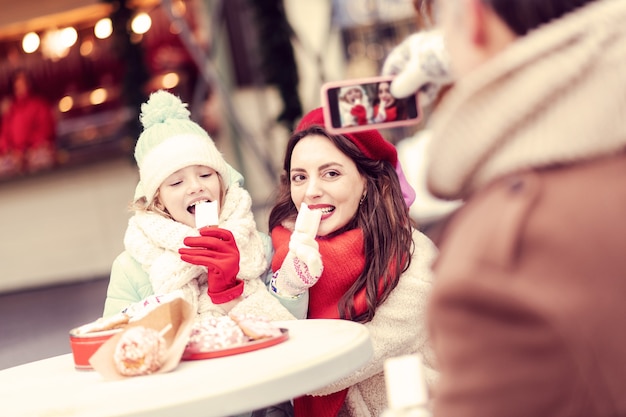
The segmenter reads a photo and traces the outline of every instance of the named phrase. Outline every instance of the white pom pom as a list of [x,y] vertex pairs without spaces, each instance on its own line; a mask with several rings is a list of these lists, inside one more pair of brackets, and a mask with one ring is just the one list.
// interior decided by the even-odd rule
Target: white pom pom
[[189,120],[190,116],[190,112],[187,108],[187,104],[182,102],[178,97],[164,90],[160,90],[152,93],[148,101],[141,106],[141,111],[140,120],[145,130],[156,124],[164,123],[168,119],[176,119]]

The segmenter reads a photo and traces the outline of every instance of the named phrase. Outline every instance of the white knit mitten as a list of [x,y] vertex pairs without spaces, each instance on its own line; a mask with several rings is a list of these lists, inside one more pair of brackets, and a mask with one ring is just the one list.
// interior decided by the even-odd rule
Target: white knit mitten
[[452,83],[453,79],[451,74],[449,58],[443,42],[443,36],[439,30],[417,32],[409,36],[391,51],[383,64],[382,75],[396,75],[390,87],[393,96],[399,98],[407,97],[420,92],[420,101],[423,106],[432,102],[437,96],[441,87]]
[[315,239],[322,213],[318,210],[310,210],[306,204],[302,203],[295,224],[295,229],[290,238],[289,245],[289,251],[279,270],[275,272],[272,278],[272,290],[281,295],[290,296],[297,296],[303,293],[317,282],[323,272],[323,266],[318,244]]
[[374,116],[373,121],[375,123],[379,123],[384,122],[387,118],[387,116],[385,106],[385,102],[381,102],[378,108],[377,114]]
[[290,249],[279,270],[275,272],[272,279],[273,285],[273,290],[279,294],[292,297],[297,296],[303,293],[309,288],[317,283],[323,271],[323,266],[318,244],[314,239],[304,233],[295,231],[291,237],[289,245]]

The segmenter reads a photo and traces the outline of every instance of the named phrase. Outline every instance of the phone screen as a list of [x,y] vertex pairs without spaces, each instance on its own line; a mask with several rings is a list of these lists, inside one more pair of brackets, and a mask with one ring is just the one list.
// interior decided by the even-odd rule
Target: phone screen
[[421,119],[421,113],[416,95],[402,99],[398,99],[392,96],[389,90],[392,77],[374,77],[376,78],[356,79],[325,84],[322,89],[322,99],[324,103],[326,126],[329,130],[340,133],[345,132],[362,130],[386,128],[418,123]]

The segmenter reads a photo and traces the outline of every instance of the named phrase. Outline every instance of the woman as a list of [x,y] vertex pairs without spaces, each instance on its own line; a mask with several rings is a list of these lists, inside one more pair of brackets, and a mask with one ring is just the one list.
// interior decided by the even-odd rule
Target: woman
[[[383,363],[388,357],[417,352],[424,356],[428,365],[432,366],[424,328],[424,308],[431,286],[430,265],[436,250],[431,241],[413,227],[397,173],[397,154],[395,148],[376,131],[371,130],[352,134],[334,135],[325,130],[322,109],[315,109],[305,116],[288,142],[277,202],[269,215],[269,227],[276,252],[272,262],[273,278],[271,288],[278,298],[308,301],[308,318],[330,318],[351,320],[365,324],[369,329],[374,349],[374,356],[367,365],[352,375],[314,393],[294,400],[296,416],[379,416],[386,406]],[[308,238],[293,229],[302,202],[313,210],[321,210],[322,214],[316,238]],[[314,266],[320,259],[323,268]],[[430,368],[429,377],[435,377]]]
[[397,100],[390,92],[390,81],[378,82],[376,89],[377,91],[377,97],[374,103],[373,115],[374,113],[373,122],[376,123],[389,122],[402,120],[406,120],[406,113],[405,102],[401,100]]

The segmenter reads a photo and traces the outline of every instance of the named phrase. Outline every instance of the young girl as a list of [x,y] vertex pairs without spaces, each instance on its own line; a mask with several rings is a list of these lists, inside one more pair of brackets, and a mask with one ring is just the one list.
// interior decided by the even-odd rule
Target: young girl
[[339,92],[338,97],[339,109],[342,127],[364,125],[368,124],[372,117],[372,112],[373,110],[367,93],[363,87],[359,85],[342,87]]
[[[379,416],[387,405],[383,375],[383,362],[389,357],[418,352],[424,356],[427,364],[432,367],[424,323],[425,303],[431,288],[430,265],[437,251],[431,241],[412,226],[397,173],[397,154],[395,148],[374,130],[342,135],[334,135],[325,130],[322,110],[318,108],[305,116],[288,142],[278,198],[269,218],[269,227],[276,252],[272,262],[273,275],[271,289],[279,299],[293,303],[308,303],[308,319],[326,318],[351,320],[365,324],[369,329],[374,348],[374,355],[370,362],[352,375],[313,393],[295,400],[295,416]],[[306,203],[309,209],[322,211],[321,221],[315,239],[293,229],[301,203]],[[434,372],[430,369],[429,378],[434,378]]]
[[[131,315],[139,313],[144,305],[158,302],[160,296],[178,294],[195,307],[199,317],[224,315],[231,311],[235,313],[252,313],[276,320],[295,318],[268,293],[262,279],[268,268],[268,251],[256,226],[251,209],[251,197],[237,180],[237,174],[225,161],[206,132],[189,118],[190,113],[180,99],[165,91],[157,91],[142,106],[141,121],[144,127],[135,148],[135,156],[139,169],[140,180],[135,193],[134,214],[130,219],[124,239],[125,251],[117,257],[113,263],[104,311],[104,317],[126,310]],[[207,201],[219,201],[219,227],[203,227],[198,231],[195,227],[195,205]]]

